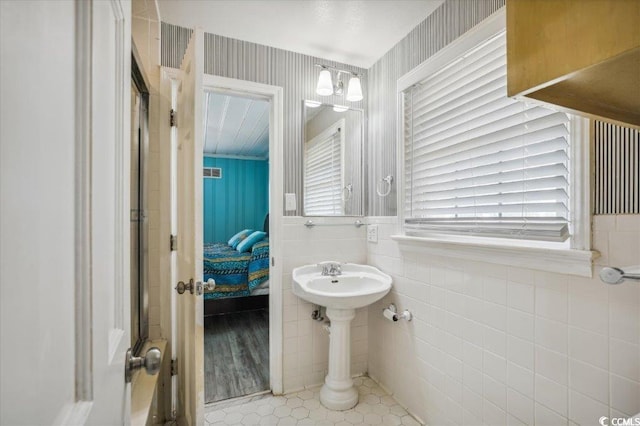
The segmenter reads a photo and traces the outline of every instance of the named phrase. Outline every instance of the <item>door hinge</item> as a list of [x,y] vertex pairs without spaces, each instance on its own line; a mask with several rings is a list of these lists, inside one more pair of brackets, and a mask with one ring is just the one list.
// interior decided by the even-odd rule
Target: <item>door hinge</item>
[[145,210],[141,209],[131,209],[130,216],[130,221],[133,222],[144,222],[144,220],[147,216],[147,214]]
[[177,235],[170,235],[170,251],[177,251],[178,243],[177,239]]
[[176,127],[176,111],[173,109],[171,109],[170,112],[170,127]]
[[177,359],[171,359],[170,368],[171,377],[172,376],[174,376],[178,374],[178,363]]
[[273,256],[271,259],[271,265],[272,267],[275,266],[275,259]]

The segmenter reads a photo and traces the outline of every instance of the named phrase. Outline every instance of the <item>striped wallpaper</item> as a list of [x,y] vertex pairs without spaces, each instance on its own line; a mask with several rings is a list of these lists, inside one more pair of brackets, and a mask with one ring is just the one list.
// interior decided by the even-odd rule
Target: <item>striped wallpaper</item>
[[193,30],[191,29],[169,24],[162,21],[161,26],[161,65],[166,67],[179,68]]
[[[271,47],[212,34],[205,33],[205,73],[209,74],[284,87],[284,193],[297,193],[298,206],[296,212],[284,212],[288,215],[302,215],[302,123],[302,100],[307,99],[333,104],[342,104],[361,109],[365,108],[364,102],[347,102],[344,96],[319,97],[315,92],[319,69],[313,65],[319,63],[333,66],[362,74],[362,83],[364,99],[368,99],[366,69]],[[190,30],[162,22],[162,32],[161,65],[178,68],[184,51]]]
[[629,128],[595,120],[592,122],[594,167],[594,214],[640,214],[640,130]]
[[398,79],[504,5],[504,0],[479,0],[469,1],[447,0],[370,68],[368,74],[368,147],[366,164],[368,168],[369,194],[367,214],[371,216],[380,216],[397,215],[395,183],[387,197],[381,197],[376,194],[375,188],[378,183],[383,190],[380,180],[390,174],[396,182],[399,178],[396,168],[396,147],[398,110],[401,106],[396,89]]
[[[345,104],[344,97],[333,96],[321,98],[314,93],[318,71],[313,65],[320,62],[364,73],[363,81],[364,101],[349,105],[365,110],[365,160],[363,165],[365,176],[365,214],[371,216],[397,215],[395,184],[391,193],[386,197],[376,195],[376,187],[385,176],[392,175],[397,182],[396,157],[397,117],[400,106],[396,90],[396,80],[503,6],[506,0],[479,0],[469,1],[447,0],[380,59],[368,71],[355,67],[270,47],[205,33],[205,73],[281,86],[285,88],[285,133],[284,138],[285,174],[284,191],[298,193],[298,210],[288,215],[301,215],[302,161],[302,99],[312,99],[327,103]],[[638,131],[596,121],[594,127],[596,184],[594,206],[596,214],[639,213],[640,152]],[[163,66],[178,68],[192,30],[162,22],[162,43],[161,62]]]

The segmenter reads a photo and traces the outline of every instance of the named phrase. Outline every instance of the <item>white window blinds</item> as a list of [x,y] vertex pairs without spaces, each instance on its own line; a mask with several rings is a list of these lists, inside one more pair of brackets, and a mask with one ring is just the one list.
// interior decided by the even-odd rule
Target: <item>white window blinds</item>
[[506,41],[503,33],[481,44],[404,92],[405,178],[405,229],[407,234],[446,233],[554,241],[564,241],[568,236],[568,139],[569,119],[567,115],[543,107],[530,105],[508,98],[506,94]]
[[342,136],[340,127],[334,127],[314,138],[305,144],[304,155],[304,211],[306,215],[332,216],[343,214],[342,201],[342,183],[343,179],[342,166]]

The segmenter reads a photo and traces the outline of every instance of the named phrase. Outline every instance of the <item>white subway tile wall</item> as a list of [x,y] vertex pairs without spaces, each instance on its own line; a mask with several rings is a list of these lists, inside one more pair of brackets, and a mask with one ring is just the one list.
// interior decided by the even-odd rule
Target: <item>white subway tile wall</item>
[[[296,217],[283,217],[283,269],[282,285],[283,297],[283,338],[284,342],[283,359],[284,391],[288,393],[307,387],[323,383],[327,372],[328,365],[329,335],[323,328],[323,323],[311,319],[313,305],[299,298],[292,293],[292,272],[295,267],[330,260],[365,264],[367,259],[366,236],[365,227],[355,228],[353,218],[324,218],[313,219],[317,223],[328,223],[332,226],[318,226],[310,229],[304,226],[308,218]],[[366,373],[367,369],[368,341],[368,309],[358,309],[351,325],[351,371],[354,375]]]
[[[378,223],[379,243],[367,243],[367,262],[392,275],[394,282],[391,293],[368,309],[369,375],[392,392],[393,396],[412,413],[428,424],[536,424],[540,425],[597,424],[600,417],[630,416],[640,412],[640,285],[634,282],[609,287],[599,280],[598,271],[604,265],[621,266],[640,265],[640,214],[593,217],[594,248],[602,254],[596,261],[593,279],[478,262],[463,262],[443,257],[426,257],[402,250],[389,236],[398,232],[398,224],[388,219],[368,218],[369,223]],[[410,309],[414,315],[414,321],[393,323],[382,318],[381,310],[392,301],[401,309]]]

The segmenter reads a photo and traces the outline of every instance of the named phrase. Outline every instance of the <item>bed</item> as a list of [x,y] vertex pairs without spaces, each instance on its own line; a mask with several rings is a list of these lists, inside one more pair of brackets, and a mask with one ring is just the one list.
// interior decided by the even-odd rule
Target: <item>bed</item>
[[203,277],[205,282],[211,278],[215,281],[215,289],[211,291],[205,291],[204,298],[208,300],[260,295],[268,294],[269,266],[269,238],[265,239],[254,244],[249,252],[240,253],[225,243],[205,243],[203,253]]

